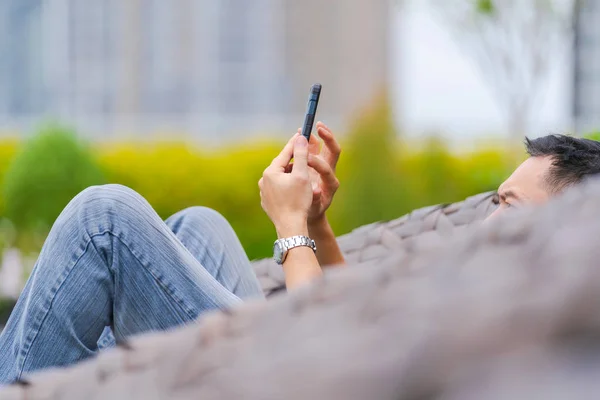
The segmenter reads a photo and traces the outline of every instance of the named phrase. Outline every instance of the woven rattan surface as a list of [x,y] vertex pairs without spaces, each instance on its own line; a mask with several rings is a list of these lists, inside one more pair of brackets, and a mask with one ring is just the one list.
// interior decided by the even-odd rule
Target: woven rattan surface
[[[338,239],[347,262],[351,264],[359,264],[367,262],[376,262],[386,257],[392,253],[414,252],[425,251],[436,246],[446,238],[464,229],[473,223],[482,220],[494,210],[497,202],[495,193],[489,192],[470,197],[464,201],[447,205],[439,205],[422,208],[400,218],[387,222],[380,222],[361,227]],[[255,271],[267,297],[284,289],[284,278],[282,269],[271,258],[253,262]]]
[[230,311],[207,315],[197,324],[170,332],[137,338],[90,361],[66,370],[48,371],[0,391],[0,399],[114,399],[409,399],[596,399],[600,390],[600,258],[600,183],[579,188],[537,210],[519,210],[490,224],[480,224],[438,243],[425,252],[399,250],[360,265],[330,271],[324,278],[304,288],[266,301],[246,304]]
[[208,314],[199,323],[167,333],[139,337],[88,362],[65,370],[51,371],[25,378],[22,383],[0,390],[0,399],[239,399],[468,399],[596,399],[600,390],[600,258],[600,183],[579,188],[537,210],[520,210],[489,224],[480,225],[438,243],[425,252],[400,250],[357,266],[332,270],[324,278],[302,289],[267,301],[246,304],[228,312]]

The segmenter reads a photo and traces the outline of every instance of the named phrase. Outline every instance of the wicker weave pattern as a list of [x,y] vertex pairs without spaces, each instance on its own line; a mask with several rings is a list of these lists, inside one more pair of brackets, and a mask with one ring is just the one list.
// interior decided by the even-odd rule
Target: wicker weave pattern
[[600,268],[596,267],[600,254],[596,241],[600,235],[600,183],[575,191],[536,211],[522,210],[492,224],[478,226],[450,239],[426,253],[407,252],[369,264],[367,268],[336,269],[316,284],[267,302],[248,304],[229,312],[209,314],[200,323],[165,334],[144,336],[75,368],[41,374],[27,381],[0,391],[1,399],[196,399],[409,399],[513,399],[517,398],[594,399],[600,391]]
[[[435,247],[446,238],[462,230],[474,222],[484,219],[488,215],[496,208],[497,197],[495,192],[488,192],[471,197],[462,202],[446,205],[431,206],[416,210],[398,219],[387,222],[379,222],[361,227],[346,235],[342,236],[338,240],[346,259],[349,264],[361,264],[367,262],[376,262],[385,258],[393,252],[396,256],[400,252],[423,252]],[[264,292],[267,297],[284,289],[284,276],[281,267],[270,259],[264,259],[253,263],[256,272]]]

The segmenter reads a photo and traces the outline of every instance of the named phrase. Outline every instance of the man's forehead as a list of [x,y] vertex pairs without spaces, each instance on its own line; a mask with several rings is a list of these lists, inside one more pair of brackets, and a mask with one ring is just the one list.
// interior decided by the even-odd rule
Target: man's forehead
[[552,159],[549,157],[530,157],[522,163],[504,183],[500,187],[498,192],[502,195],[508,193],[513,194],[524,199],[530,199],[533,201],[544,200],[548,194],[546,187],[546,178],[552,164]]

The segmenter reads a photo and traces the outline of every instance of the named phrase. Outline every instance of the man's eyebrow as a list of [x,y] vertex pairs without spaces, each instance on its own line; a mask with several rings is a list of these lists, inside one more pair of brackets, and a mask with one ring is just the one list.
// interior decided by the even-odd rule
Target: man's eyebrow
[[506,190],[503,190],[499,191],[499,195],[502,200],[504,201],[508,198],[512,198],[516,200],[519,200],[520,198],[517,194],[517,193],[510,189]]

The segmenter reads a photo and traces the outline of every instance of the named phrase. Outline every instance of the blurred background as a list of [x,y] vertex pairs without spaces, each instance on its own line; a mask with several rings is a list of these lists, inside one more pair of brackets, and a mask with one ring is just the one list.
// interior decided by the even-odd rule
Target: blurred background
[[329,215],[336,233],[343,234],[365,223],[398,217],[412,209],[436,203],[458,201],[470,195],[495,189],[524,157],[522,138],[560,132],[597,137],[600,115],[600,0],[170,0],[0,0],[0,247],[1,253],[0,296],[16,297],[55,218],[74,195],[89,185],[120,182],[142,193],[164,219],[186,206],[203,205],[215,208],[230,220],[251,259],[270,256],[275,232],[261,208],[256,184],[267,164],[302,123],[309,87],[317,81],[324,85],[317,116],[337,133],[344,150],[338,172],[342,185]]

